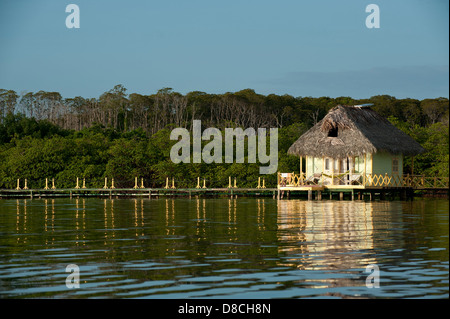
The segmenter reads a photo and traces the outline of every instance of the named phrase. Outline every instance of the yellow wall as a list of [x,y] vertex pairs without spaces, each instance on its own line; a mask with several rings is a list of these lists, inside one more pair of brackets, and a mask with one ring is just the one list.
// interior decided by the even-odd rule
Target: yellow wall
[[[384,152],[380,152],[373,154],[366,154],[366,174],[379,174],[384,175],[387,173],[390,177],[392,174],[392,162],[393,158],[398,158],[398,166],[399,172],[397,173],[401,176],[403,173],[403,155],[394,155]],[[302,168],[308,177],[316,173],[322,173],[324,169],[324,159],[320,158],[308,156],[306,159],[306,165]],[[355,157],[355,162],[354,173],[364,174],[364,155],[360,155],[362,156]]]

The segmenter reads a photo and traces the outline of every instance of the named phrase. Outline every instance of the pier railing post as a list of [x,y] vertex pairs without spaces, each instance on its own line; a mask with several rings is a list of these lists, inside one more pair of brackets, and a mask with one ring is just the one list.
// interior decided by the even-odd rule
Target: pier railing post
[[166,177],[166,184],[164,188],[164,189],[168,189],[169,187],[169,179],[170,178]]

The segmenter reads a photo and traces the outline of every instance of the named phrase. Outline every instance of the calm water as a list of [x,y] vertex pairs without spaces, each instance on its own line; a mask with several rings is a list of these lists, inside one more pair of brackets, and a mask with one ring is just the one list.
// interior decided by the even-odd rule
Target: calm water
[[[246,198],[234,199],[83,199],[68,199],[0,200],[0,298],[262,298],[448,298],[449,294],[449,214],[449,200],[379,201],[327,201],[282,200]],[[66,288],[66,267],[70,264],[77,264],[80,270],[80,289]],[[380,288],[366,288],[366,278],[370,274],[364,270],[368,264],[378,265],[380,272]]]

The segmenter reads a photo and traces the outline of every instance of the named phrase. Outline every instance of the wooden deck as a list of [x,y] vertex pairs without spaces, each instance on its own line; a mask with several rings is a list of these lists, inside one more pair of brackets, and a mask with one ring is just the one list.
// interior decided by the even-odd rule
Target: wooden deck
[[398,188],[426,189],[431,190],[435,189],[440,190],[444,190],[449,188],[449,177],[427,177],[423,175],[402,175],[404,176],[395,175],[391,176],[379,174],[352,174],[350,179],[350,174],[343,174],[334,176],[323,178],[322,176],[308,177],[303,173],[299,174],[291,173],[278,173],[278,179],[277,188],[283,190],[319,190],[319,188],[335,190],[336,189],[375,189]]
[[134,188],[123,188],[107,187],[99,188],[87,188],[80,185],[77,178],[76,188],[54,188],[54,180],[51,187],[46,179],[45,187],[29,189],[25,186],[18,181],[16,189],[0,189],[0,199],[21,198],[78,197],[99,197],[103,198],[138,197],[158,198],[163,197],[179,197],[206,196],[210,197],[219,196],[229,196],[233,198],[240,196],[271,196],[279,199],[291,196],[305,196],[309,199],[320,199],[328,194],[330,198],[338,194],[340,199],[348,195],[352,198],[363,198],[367,194],[372,200],[376,195],[383,199],[387,196],[398,196],[402,198],[414,196],[414,192],[420,192],[433,195],[449,196],[449,177],[427,177],[418,175],[414,176],[407,175],[401,176],[374,175],[368,174],[357,179],[349,183],[345,175],[340,175],[337,179],[333,179],[334,183],[325,183],[323,178],[309,179],[302,174],[289,173],[289,178],[283,179],[278,172],[278,184],[276,188],[267,188],[258,179],[258,187],[252,188],[237,188],[235,179],[233,188],[230,179],[228,187],[214,188],[202,187],[199,179],[196,188],[175,188],[172,180],[172,187],[167,179],[165,188],[148,188],[138,187],[137,177]]

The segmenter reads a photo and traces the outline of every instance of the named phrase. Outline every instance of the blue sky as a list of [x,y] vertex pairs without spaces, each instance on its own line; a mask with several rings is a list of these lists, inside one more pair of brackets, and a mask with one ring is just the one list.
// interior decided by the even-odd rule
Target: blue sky
[[[97,97],[117,84],[124,84],[129,93],[152,94],[165,87],[170,87],[183,94],[193,91],[212,93],[233,92],[250,88],[261,94],[289,94],[295,96],[350,96],[354,98],[367,98],[374,95],[387,94],[400,98],[432,98],[449,96],[449,2],[445,0],[352,0],[335,1],[265,0],[183,0],[150,1],[78,0],[21,0],[0,0],[0,88],[12,89],[20,93],[40,90],[60,92],[65,97]],[[77,4],[80,9],[80,29],[67,29],[65,23],[66,17],[65,6],[71,3]],[[365,24],[367,4],[376,3],[380,9],[380,29],[368,29]]]

